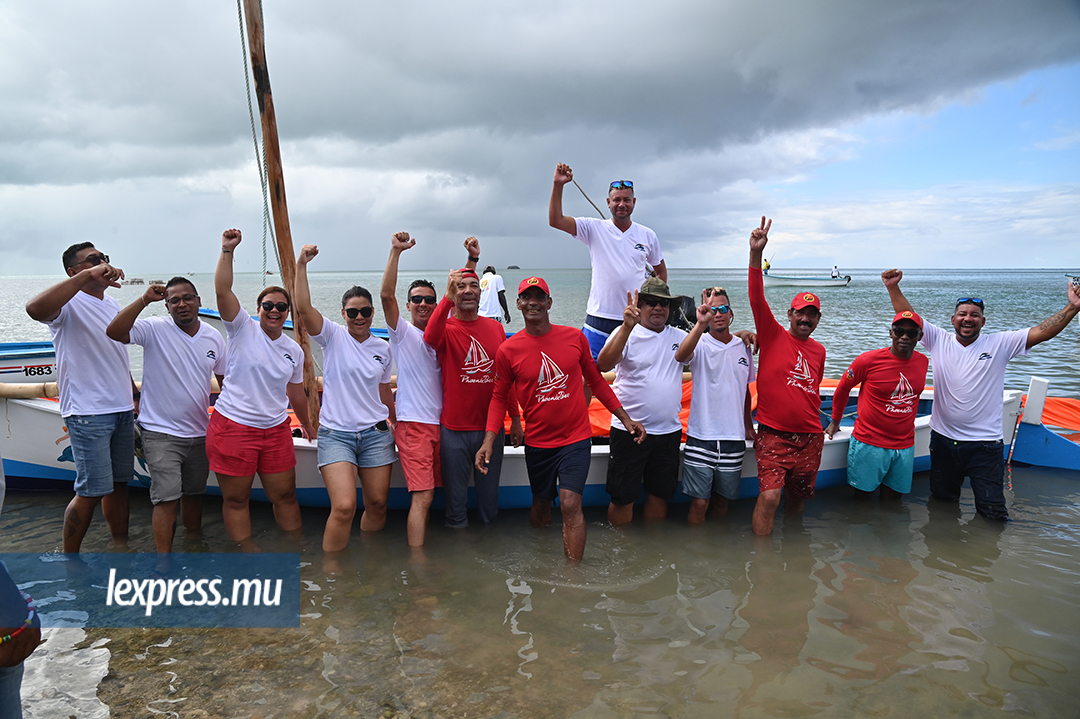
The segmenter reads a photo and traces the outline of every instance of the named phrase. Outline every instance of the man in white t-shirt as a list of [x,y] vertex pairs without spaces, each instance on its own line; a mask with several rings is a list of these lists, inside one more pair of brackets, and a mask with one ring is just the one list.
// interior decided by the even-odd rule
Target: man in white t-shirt
[[511,320],[505,296],[505,287],[503,278],[497,274],[493,266],[489,265],[485,268],[480,280],[481,292],[479,310],[480,315],[510,324]]
[[683,493],[692,498],[687,521],[693,525],[703,522],[712,499],[713,513],[720,517],[726,516],[728,500],[738,499],[746,441],[756,437],[753,426],[749,385],[756,377],[751,349],[729,330],[735,315],[725,289],[711,286],[703,294],[703,304],[697,308],[697,322],[676,352],[675,361],[690,365],[693,381],[683,472]]
[[[392,355],[397,365],[396,422],[394,433],[402,469],[411,498],[411,503],[407,523],[407,538],[410,546],[419,547],[424,544],[429,513],[436,486],[442,487],[440,452],[440,421],[443,397],[441,370],[436,351],[424,341],[424,331],[438,301],[434,285],[426,279],[413,280],[407,290],[405,307],[412,323],[402,317],[396,297],[399,261],[401,253],[415,246],[417,241],[406,232],[396,232],[391,239],[391,250],[382,281],[380,297],[387,326]],[[467,268],[474,268],[481,251],[476,237],[469,237],[464,242],[468,255]]]
[[613,333],[598,355],[597,365],[602,372],[614,369],[616,373],[613,389],[627,414],[640,422],[646,430],[646,439],[639,444],[619,419],[613,416],[610,434],[610,453],[607,477],[607,490],[611,498],[608,510],[608,520],[617,527],[632,521],[633,507],[644,485],[646,498],[643,516],[647,519],[666,518],[667,505],[677,489],[682,431],[681,419],[683,362],[676,359],[676,353],[688,333],[667,325],[670,303],[681,300],[672,295],[666,283],[657,278],[649,278],[641,286],[640,291],[628,292],[623,321]]
[[[202,530],[202,495],[205,491],[209,472],[206,444],[212,378],[216,375],[220,386],[225,373],[226,361],[225,341],[219,332],[199,320],[200,297],[192,281],[180,276],[172,278],[166,285],[151,284],[143,295],[121,311],[107,327],[109,338],[124,344],[136,343],[144,348],[142,396],[139,416],[144,454],[151,477],[150,497],[154,506],[152,524],[156,548],[159,554],[171,552],[175,533],[178,503],[187,533],[195,534]],[[169,317],[137,319],[142,310],[158,300],[164,300]]]
[[[929,350],[933,367],[934,400],[931,418],[931,465],[930,488],[935,499],[957,502],[965,476],[970,478],[977,511],[988,519],[1008,520],[1004,491],[1004,458],[1002,428],[1003,395],[1006,366],[1013,357],[1026,355],[1031,348],[1058,335],[1080,311],[1080,297],[1070,285],[1067,291],[1069,305],[1038,325],[1029,329],[989,334],[980,333],[986,321],[983,300],[976,297],[958,298],[951,320],[955,334],[949,333],[924,320],[922,344]],[[898,287],[904,273],[893,268],[881,274],[896,312],[915,311]]]
[[636,203],[632,181],[621,180],[610,183],[607,202],[612,219],[576,218],[563,215],[562,198],[564,185],[573,181],[572,168],[560,162],[555,170],[553,188],[549,206],[549,224],[577,238],[589,248],[592,271],[592,282],[583,331],[588,339],[595,359],[611,334],[622,324],[626,295],[636,290],[650,275],[648,267],[652,267],[656,277],[666,283],[667,269],[657,236],[652,230],[630,219]]
[[37,295],[25,305],[29,317],[48,325],[56,349],[61,415],[65,420],[76,468],[75,493],[64,514],[63,553],[78,553],[96,507],[99,501],[114,541],[127,542],[129,516],[127,483],[134,475],[133,409],[138,397],[130,373],[127,349],[107,337],[104,330],[119,311],[118,302],[104,294],[109,287],[120,287],[118,280],[124,277],[123,271],[110,265],[108,256],[95,249],[92,243],[86,242],[70,246],[61,257],[68,278]]

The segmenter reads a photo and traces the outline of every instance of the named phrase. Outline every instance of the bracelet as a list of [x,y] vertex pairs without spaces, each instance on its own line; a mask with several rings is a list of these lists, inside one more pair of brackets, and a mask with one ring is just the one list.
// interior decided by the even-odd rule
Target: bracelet
[[26,629],[31,626],[36,613],[36,608],[31,597],[24,592],[19,591],[28,605],[28,616],[21,626],[9,635],[0,636],[0,644],[11,641]]
[[148,307],[148,303],[144,295],[142,298],[144,308]]
[[220,251],[224,254],[231,254],[233,250],[225,249],[224,248]]
[[468,261],[474,262],[478,262],[480,258],[478,256],[476,257],[469,255],[468,257]]

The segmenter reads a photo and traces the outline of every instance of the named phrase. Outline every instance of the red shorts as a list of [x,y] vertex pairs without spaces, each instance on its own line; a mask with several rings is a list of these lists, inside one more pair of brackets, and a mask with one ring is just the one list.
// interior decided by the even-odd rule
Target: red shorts
[[400,421],[395,426],[394,439],[397,446],[399,459],[409,492],[431,490],[442,485],[440,450],[441,427],[437,425],[408,421]]
[[295,453],[289,421],[267,429],[253,428],[233,421],[216,411],[211,417],[206,440],[206,449],[211,471],[225,475],[239,477],[253,476],[257,472],[261,475],[285,472],[294,468],[296,464]]
[[806,499],[814,497],[816,476],[819,468],[824,440],[824,432],[808,433],[793,433],[779,431],[760,424],[754,444],[758,468],[759,492],[784,488],[795,497]]

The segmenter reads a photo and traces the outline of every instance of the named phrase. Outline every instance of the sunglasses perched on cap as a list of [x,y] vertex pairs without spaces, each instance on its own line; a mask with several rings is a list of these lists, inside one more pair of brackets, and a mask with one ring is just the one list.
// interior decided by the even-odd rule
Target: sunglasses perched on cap
[[713,306],[709,308],[714,314],[728,314],[731,310],[730,305],[725,304],[717,306]]
[[670,301],[667,299],[646,295],[640,297],[641,302],[650,307],[669,307]]
[[914,339],[918,339],[921,331],[918,327],[910,328],[904,328],[894,324],[891,329],[897,338],[901,338],[906,337]]
[[613,181],[610,185],[609,190],[618,189],[633,189],[634,186],[632,181],[626,180],[619,180]]
[[103,263],[107,264],[111,261],[108,255],[102,253],[100,254],[92,254],[87,256],[77,264],[88,263],[95,267]]
[[434,296],[420,295],[411,295],[408,299],[411,304],[420,304],[422,303],[432,305],[436,304],[436,299]]
[[289,310],[289,304],[285,302],[279,302],[275,303],[270,301],[265,301],[261,303],[261,307],[264,311],[269,312],[275,309],[279,312],[285,312]]
[[965,304],[971,304],[976,306],[980,308],[980,309],[984,309],[984,304],[982,299],[973,297],[965,297],[963,298],[959,298],[956,303],[956,307]]
[[352,307],[346,308],[344,310],[349,319],[355,319],[359,315],[365,318],[370,318],[373,314],[373,309],[370,305],[358,308]]

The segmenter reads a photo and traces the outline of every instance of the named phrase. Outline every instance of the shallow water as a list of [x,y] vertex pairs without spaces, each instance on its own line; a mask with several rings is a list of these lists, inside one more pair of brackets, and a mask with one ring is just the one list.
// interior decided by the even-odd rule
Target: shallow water
[[[975,517],[969,492],[957,507],[926,502],[926,474],[916,476],[913,495],[899,503],[853,502],[844,488],[821,492],[801,516],[780,516],[773,538],[757,539],[749,530],[752,501],[737,501],[728,517],[693,529],[684,523],[686,504],[673,504],[668,521],[612,530],[600,511],[590,510],[586,559],[578,568],[563,561],[559,527],[532,529],[524,512],[504,512],[494,527],[452,533],[435,514],[424,552],[409,552],[402,513],[393,513],[384,533],[354,536],[347,554],[331,562],[318,548],[326,510],[305,510],[303,582],[310,602],[297,630],[56,628],[27,664],[24,698],[27,716],[327,717],[348,716],[473,717],[623,717],[998,716],[1003,709],[1020,716],[1075,717],[1080,667],[1077,589],[1080,572],[1080,473],[1012,468],[1010,506],[1015,520],[1002,527]],[[0,552],[56,550],[66,496],[10,493],[0,524]],[[178,551],[228,551],[217,500],[208,498],[204,536],[177,540]],[[298,546],[275,529],[268,505],[253,505],[256,540],[264,551],[296,551]],[[131,551],[152,551],[147,496],[133,492]],[[111,551],[100,515],[89,532],[84,551]]]

